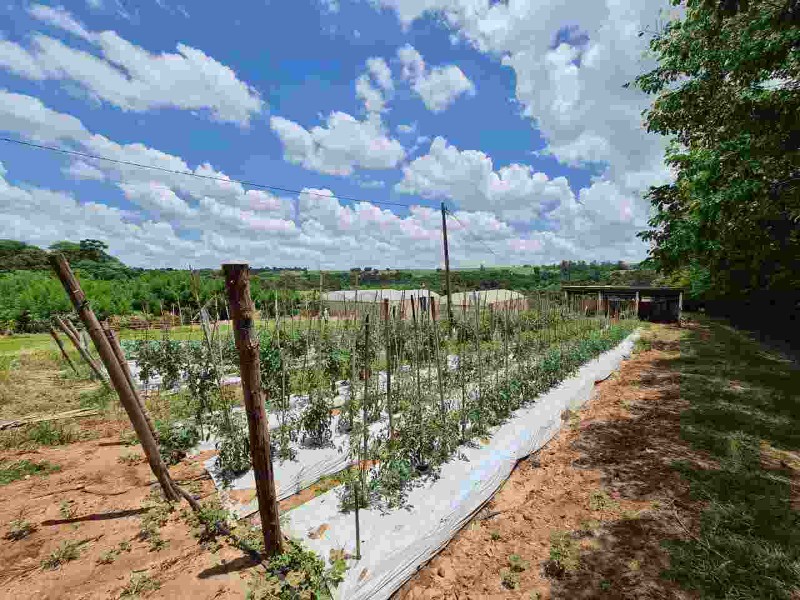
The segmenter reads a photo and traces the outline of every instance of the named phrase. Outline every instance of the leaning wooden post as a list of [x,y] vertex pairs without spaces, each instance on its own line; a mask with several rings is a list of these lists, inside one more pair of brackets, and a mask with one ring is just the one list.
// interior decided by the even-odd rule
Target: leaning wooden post
[[61,340],[60,340],[54,327],[51,325],[49,329],[51,335],[55,341],[63,357],[75,373],[77,376],[78,372],[76,367],[66,351]]
[[54,254],[49,257],[52,267],[58,276],[74,307],[85,326],[108,373],[112,384],[122,403],[136,432],[150,466],[161,486],[166,498],[171,501],[179,501],[181,492],[171,479],[167,468],[160,455],[158,446],[152,431],[120,364],[89,303],[66,259],[62,254]]
[[264,545],[267,556],[279,554],[282,550],[282,540],[270,449],[268,424],[260,378],[259,340],[253,331],[255,308],[250,294],[249,267],[243,263],[228,263],[222,265],[225,276],[225,283],[230,307],[236,346],[239,354],[242,387],[249,428],[250,448],[254,472]]
[[87,351],[73,332],[75,330],[69,327],[68,322],[55,315],[54,321],[72,343],[80,355],[100,381],[107,385],[107,378],[100,368],[100,367]]

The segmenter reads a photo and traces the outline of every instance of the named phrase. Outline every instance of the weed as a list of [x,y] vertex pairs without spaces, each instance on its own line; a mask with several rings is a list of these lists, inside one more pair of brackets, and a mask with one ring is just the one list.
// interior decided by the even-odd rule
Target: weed
[[516,554],[511,554],[508,559],[509,568],[514,572],[522,572],[528,569],[530,565],[529,562],[524,560],[520,555]]
[[600,521],[596,520],[585,520],[580,523],[580,532],[586,534],[591,535],[595,535],[602,525]]
[[342,580],[346,567],[344,553],[334,551],[331,555],[331,567],[326,569],[325,564],[314,552],[306,550],[297,542],[289,540],[286,544],[284,553],[270,559],[266,566],[266,572],[256,572],[251,579],[247,595],[247,600],[287,600],[297,598],[320,598],[328,596],[328,588],[336,586]]
[[28,431],[27,436],[30,441],[38,445],[51,446],[65,445],[79,440],[81,437],[79,428],[73,424],[67,424],[44,421],[33,425]]
[[609,510],[614,510],[618,508],[619,504],[613,500],[611,498],[608,493],[602,490],[593,491],[589,500],[589,508],[594,511]]
[[138,453],[130,452],[123,454],[119,456],[117,460],[119,464],[133,465],[141,462],[142,458]]
[[135,431],[129,430],[123,430],[120,434],[120,443],[125,446],[131,446],[135,445],[139,443],[138,437]]
[[84,542],[78,541],[71,541],[63,540],[56,549],[51,552],[49,556],[42,561],[41,566],[43,570],[54,570],[67,562],[78,559],[80,555],[80,549]]
[[112,564],[118,557],[120,553],[117,548],[101,553],[96,562],[99,564]]
[[551,543],[549,564],[546,569],[547,573],[558,576],[576,571],[580,564],[580,549],[579,545],[569,532],[561,531],[551,532],[550,539]]
[[499,531],[495,530],[494,530],[490,532],[490,538],[492,541],[496,541],[501,540],[501,535]]
[[46,475],[60,470],[60,466],[46,462],[36,463],[26,459],[22,459],[8,464],[0,464],[0,485],[5,485],[17,480],[29,477],[33,475]]
[[612,585],[610,581],[606,580],[602,580],[599,585],[601,591],[609,591],[612,587]]
[[150,577],[147,573],[134,571],[130,576],[129,582],[122,591],[119,597],[121,599],[127,599],[138,598],[143,593],[158,590],[161,586],[160,582]]
[[623,510],[620,517],[624,520],[636,520],[641,518],[641,511],[637,510]]
[[192,423],[170,423],[162,421],[156,421],[156,427],[158,434],[159,449],[162,457],[165,462],[170,465],[177,464],[184,458],[191,449],[195,447],[200,440],[200,431],[198,427]]
[[151,551],[159,551],[167,546],[168,542],[161,537],[160,528],[164,526],[168,520],[174,508],[170,503],[157,499],[151,497],[143,502],[143,507],[147,511],[141,516],[140,530],[138,536],[140,540],[149,542]]
[[73,517],[75,513],[75,508],[72,501],[68,500],[61,500],[59,507],[59,512],[63,520],[69,519]]
[[503,568],[500,573],[501,577],[501,583],[505,588],[513,590],[519,588],[520,579],[518,573],[508,569]]
[[17,369],[19,364],[16,356],[12,354],[0,354],[0,382],[7,382],[10,378],[12,373]]
[[15,519],[9,524],[9,528],[7,532],[4,536],[5,539],[16,541],[23,539],[28,536],[36,530],[36,526],[26,520],[20,519]]

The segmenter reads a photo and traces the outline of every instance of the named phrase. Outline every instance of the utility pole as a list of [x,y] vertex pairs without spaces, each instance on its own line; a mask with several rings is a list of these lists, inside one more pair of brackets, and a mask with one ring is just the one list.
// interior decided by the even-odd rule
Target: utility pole
[[254,332],[255,307],[250,294],[249,266],[242,263],[227,263],[222,265],[230,308],[235,342],[239,355],[242,389],[248,423],[251,455],[254,472],[264,545],[267,556],[273,556],[282,552],[282,541],[272,462],[270,453],[269,430],[260,378],[260,362],[259,341]]
[[453,323],[451,303],[450,273],[449,254],[446,221],[446,212],[445,203],[442,201],[441,206],[443,242],[445,262],[445,288],[447,299],[447,305],[448,327],[452,332]]

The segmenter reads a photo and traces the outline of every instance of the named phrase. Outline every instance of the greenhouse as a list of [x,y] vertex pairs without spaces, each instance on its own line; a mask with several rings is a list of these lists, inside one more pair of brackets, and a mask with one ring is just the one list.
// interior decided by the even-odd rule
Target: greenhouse
[[[519,311],[526,310],[528,306],[527,300],[523,294],[515,291],[503,289],[495,289],[493,290],[481,290],[455,293],[451,295],[451,304],[454,310],[466,310],[478,305],[482,308],[486,308],[492,310],[512,310]],[[442,309],[446,310],[446,297],[442,297],[441,301]]]
[[412,310],[418,310],[423,314],[427,314],[430,306],[436,313],[441,298],[440,295],[427,289],[398,290],[390,289],[379,289],[375,290],[342,290],[322,293],[322,304],[328,315],[334,317],[353,317],[368,314],[386,316],[387,310],[394,318],[407,319],[412,318]]

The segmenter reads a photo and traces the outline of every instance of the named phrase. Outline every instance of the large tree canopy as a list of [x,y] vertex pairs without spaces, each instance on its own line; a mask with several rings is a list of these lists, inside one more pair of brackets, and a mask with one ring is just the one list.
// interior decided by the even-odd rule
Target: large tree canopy
[[672,0],[686,8],[680,19],[674,20],[652,38],[650,46],[658,61],[657,68],[637,78],[636,86],[657,97],[645,113],[648,130],[672,137],[665,157],[677,176],[673,184],[650,188],[649,197],[655,208],[650,230],[640,235],[652,243],[651,258],[678,283],[690,286],[694,293],[720,297],[744,295],[754,290],[791,290],[800,287],[800,50],[800,0]]

